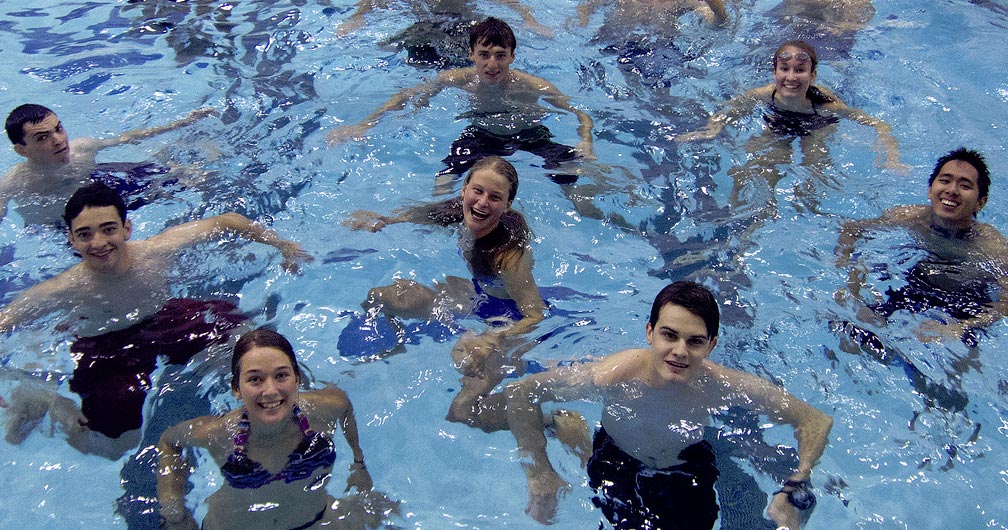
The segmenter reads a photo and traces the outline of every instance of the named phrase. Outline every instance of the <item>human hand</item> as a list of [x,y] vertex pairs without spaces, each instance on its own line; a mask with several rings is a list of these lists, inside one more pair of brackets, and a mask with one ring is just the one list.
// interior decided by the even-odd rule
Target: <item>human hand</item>
[[355,462],[351,464],[349,469],[350,473],[347,479],[347,485],[344,492],[348,492],[355,487],[358,493],[364,493],[373,490],[373,483],[368,470],[363,463]]
[[328,145],[333,146],[350,140],[359,141],[364,138],[369,127],[358,124],[356,125],[347,125],[338,127],[330,132],[327,137]]
[[364,210],[356,210],[349,215],[351,216],[340,224],[353,230],[367,230],[371,232],[378,232],[387,225],[388,218],[375,212]]
[[771,518],[779,528],[783,527],[789,530],[799,530],[801,525],[798,511],[788,500],[787,493],[781,492],[774,495],[768,508],[768,513]]
[[528,502],[525,512],[535,520],[543,524],[552,524],[556,515],[559,497],[571,491],[571,486],[553,470],[529,476],[527,480],[528,488]]
[[297,243],[289,241],[285,241],[279,245],[279,249],[283,258],[281,265],[285,271],[293,274],[299,272],[301,263],[313,261],[314,257],[306,251]]

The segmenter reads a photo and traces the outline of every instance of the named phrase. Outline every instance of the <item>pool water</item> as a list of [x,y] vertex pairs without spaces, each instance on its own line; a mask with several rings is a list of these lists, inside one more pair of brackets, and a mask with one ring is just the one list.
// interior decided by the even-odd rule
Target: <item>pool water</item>
[[[575,2],[528,1],[539,21],[558,30],[552,39],[519,30],[516,67],[549,79],[595,119],[595,149],[611,190],[594,203],[648,234],[579,216],[532,154],[511,156],[523,181],[516,202],[535,232],[536,281],[542,286],[562,286],[583,294],[553,301],[557,310],[539,329],[557,331],[526,355],[541,360],[600,355],[642,343],[644,323],[653,296],[668,280],[691,274],[725,299],[722,334],[714,360],[772,379],[835,418],[830,444],[813,477],[820,501],[807,527],[885,529],[1008,528],[1004,494],[1008,476],[1008,369],[999,357],[1008,345],[1003,321],[990,326],[975,351],[956,341],[921,343],[912,331],[926,317],[898,315],[878,334],[929,380],[968,398],[962,407],[941,407],[914,390],[903,366],[845,350],[829,322],[855,319],[852,309],[833,301],[847,274],[834,266],[833,250],[842,221],[876,216],[892,205],[925,202],[927,176],[936,157],[962,144],[985,153],[993,176],[991,200],[979,219],[1008,231],[1005,134],[1008,117],[1008,61],[993,45],[1008,37],[1008,10],[996,2],[876,2],[874,18],[853,39],[822,55],[817,80],[854,105],[891,123],[911,173],[900,175],[873,167],[875,130],[847,122],[829,140],[831,167],[823,176],[794,160],[772,192],[778,209],[744,238],[725,223],[745,221],[746,212],[723,212],[732,182],[729,169],[746,162],[745,142],[762,127],[756,114],[711,142],[676,145],[670,137],[699,125],[723,100],[770,80],[769,56],[786,35],[769,18],[778,2],[761,0],[731,3],[729,26],[713,32],[688,15],[673,40],[681,60],[621,65],[595,36],[603,12],[584,29],[568,23]],[[374,45],[414,22],[407,10],[371,16],[367,27],[340,39],[334,28],[353,11],[352,3],[311,0],[208,2],[4,2],[0,6],[0,93],[6,110],[29,100],[54,108],[72,136],[106,137],[133,128],[160,125],[207,104],[221,110],[221,116],[152,140],[103,152],[100,161],[163,161],[198,166],[201,177],[130,214],[139,238],[181,221],[236,209],[303,243],[316,259],[298,277],[284,274],[275,255],[254,245],[207,246],[191,253],[179,269],[179,295],[236,294],[256,324],[273,324],[294,342],[314,383],[334,382],[350,393],[375,487],[402,504],[390,528],[539,528],[524,512],[525,483],[509,433],[489,434],[443,420],[459,383],[447,353],[451,342],[423,334],[401,354],[370,362],[340,355],[335,343],[370,288],[403,276],[427,283],[446,274],[466,275],[451,231],[398,224],[376,234],[349,231],[338,223],[359,207],[383,212],[429,198],[434,175],[464,122],[453,119],[467,108],[465,98],[447,90],[427,107],[390,114],[364,140],[327,148],[325,134],[338,124],[359,121],[398,89],[432,77],[437,72],[408,65],[403,54]],[[23,445],[0,444],[1,477],[10,488],[0,511],[1,528],[125,528],[116,508],[123,462],[79,455],[43,424]],[[8,296],[75,263],[59,232],[50,228],[25,228],[13,212],[0,223],[4,245],[1,281]],[[6,365],[69,372],[69,339],[42,324],[4,339]],[[551,456],[574,490],[561,501],[558,528],[595,528],[599,519],[577,460],[551,444]],[[885,232],[864,243],[864,255],[897,271],[913,255],[903,234]],[[223,377],[226,360],[218,357],[195,370],[200,392],[220,411],[234,406]],[[212,464],[197,470],[189,499],[201,515],[201,500],[222,483]],[[556,112],[544,121],[562,143],[576,143],[574,116]],[[735,463],[769,494],[777,481],[745,458]],[[759,434],[767,443],[794,445],[789,428],[764,427]],[[516,14],[494,4],[479,7],[520,27]],[[572,405],[595,421],[598,404]],[[11,167],[19,157],[7,150],[0,163]],[[343,477],[337,474],[329,489],[339,497]],[[886,279],[875,276],[873,286],[884,291]],[[343,450],[337,471],[351,460]],[[0,396],[14,385],[0,380]]]

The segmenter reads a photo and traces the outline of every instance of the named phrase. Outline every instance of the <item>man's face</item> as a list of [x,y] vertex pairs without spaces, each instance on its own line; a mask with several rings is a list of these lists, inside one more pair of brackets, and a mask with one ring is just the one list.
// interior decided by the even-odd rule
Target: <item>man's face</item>
[[703,362],[710,354],[717,342],[716,337],[709,337],[706,325],[702,318],[681,306],[673,304],[667,304],[661,308],[656,324],[652,327],[649,322],[646,326],[646,338],[651,347],[651,360],[653,373],[659,381],[666,383],[681,383],[690,381],[699,370]]
[[68,163],[70,158],[69,142],[65,131],[58,117],[50,112],[40,123],[25,123],[23,127],[25,144],[14,144],[14,151],[36,163],[46,165],[60,165]]
[[496,83],[500,83],[510,79],[509,66],[514,60],[514,50],[500,46],[493,46],[482,42],[476,44],[471,50],[469,56],[481,81]]
[[987,197],[979,198],[978,172],[974,166],[962,160],[951,160],[942,166],[933,182],[928,189],[928,195],[935,220],[949,227],[960,228],[969,228],[973,223],[974,215],[980,211],[986,203]]
[[123,271],[127,265],[125,258],[126,254],[126,242],[131,234],[131,223],[127,219],[124,224],[119,216],[118,210],[113,206],[104,206],[100,207],[87,207],[72,220],[68,236],[70,244],[82,257],[85,266],[96,272],[107,273],[118,273]]

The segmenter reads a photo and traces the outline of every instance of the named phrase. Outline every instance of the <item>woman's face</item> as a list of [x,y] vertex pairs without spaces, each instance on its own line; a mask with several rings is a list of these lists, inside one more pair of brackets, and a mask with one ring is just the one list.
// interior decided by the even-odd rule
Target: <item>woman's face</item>
[[507,178],[488,168],[484,168],[473,172],[462,190],[464,222],[477,239],[490,233],[498,224],[502,214],[510,208],[512,202],[508,199],[510,191],[510,183]]
[[251,424],[274,424],[291,419],[293,412],[293,408],[298,399],[298,377],[289,357],[277,348],[255,346],[242,356],[240,363],[238,390],[234,393],[245,405]]
[[811,59],[806,51],[798,47],[786,46],[778,53],[774,73],[774,80],[778,95],[785,98],[805,97],[807,91],[816,78]]

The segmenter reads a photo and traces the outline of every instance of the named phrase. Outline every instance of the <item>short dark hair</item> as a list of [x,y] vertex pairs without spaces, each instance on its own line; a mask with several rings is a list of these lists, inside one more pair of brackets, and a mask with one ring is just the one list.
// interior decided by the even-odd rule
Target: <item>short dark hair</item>
[[99,207],[114,206],[118,212],[121,221],[125,224],[126,218],[126,205],[118,193],[103,183],[97,182],[80,188],[72,195],[66,204],[64,211],[63,218],[68,228],[71,226],[71,222],[87,207]]
[[258,328],[243,335],[237,342],[234,347],[231,362],[231,386],[234,391],[239,389],[241,366],[241,360],[243,356],[255,347],[265,347],[274,348],[280,351],[288,357],[299,383],[302,381],[302,374],[291,343],[281,334],[268,328]]
[[951,161],[956,160],[962,161],[969,164],[975,168],[978,174],[978,186],[979,198],[983,198],[988,196],[991,179],[985,159],[978,151],[968,149],[964,147],[960,147],[939,158],[928,180],[928,186],[931,186],[945,164]]
[[649,322],[652,327],[656,326],[661,309],[668,304],[681,306],[691,313],[696,315],[704,321],[708,334],[708,338],[718,337],[719,325],[719,307],[713,295],[706,287],[691,281],[677,281],[663,288],[656,297],[652,305]]
[[55,114],[52,110],[44,106],[30,103],[21,105],[12,110],[6,120],[6,132],[12,144],[19,145],[24,145],[24,125],[27,123],[39,123],[45,119],[49,114]]
[[470,51],[474,50],[476,45],[481,44],[489,46],[498,46],[510,49],[513,53],[516,48],[516,39],[512,29],[506,22],[494,17],[489,17],[469,29],[469,47]]

